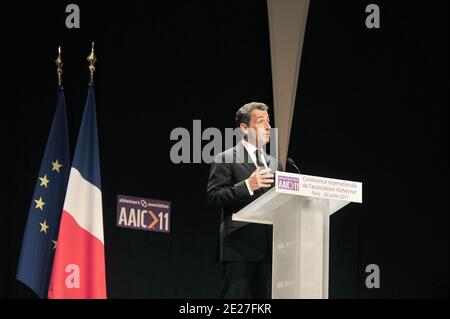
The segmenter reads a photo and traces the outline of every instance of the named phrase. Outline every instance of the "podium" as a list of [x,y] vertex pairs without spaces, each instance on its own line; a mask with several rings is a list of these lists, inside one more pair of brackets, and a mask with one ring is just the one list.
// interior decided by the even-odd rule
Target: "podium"
[[275,187],[233,215],[232,219],[238,221],[273,225],[272,298],[277,299],[328,299],[329,253],[329,223],[330,215],[338,211],[351,202],[362,203],[362,183],[300,174],[285,173],[277,171],[275,175]]

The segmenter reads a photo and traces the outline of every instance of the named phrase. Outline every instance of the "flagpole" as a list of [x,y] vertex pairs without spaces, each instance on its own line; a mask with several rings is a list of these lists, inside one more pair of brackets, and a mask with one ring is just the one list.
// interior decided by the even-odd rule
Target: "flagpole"
[[61,55],[61,48],[59,45],[58,50],[58,55],[56,60],[55,61],[55,62],[57,66],[58,82],[58,86],[61,87],[62,87],[62,75],[63,71],[62,69],[63,63]]
[[94,72],[96,68],[95,68],[94,64],[96,63],[97,59],[94,52],[94,42],[92,42],[92,45],[91,52],[87,58],[87,59],[89,63],[90,79],[90,83],[88,83],[92,86],[93,84]]

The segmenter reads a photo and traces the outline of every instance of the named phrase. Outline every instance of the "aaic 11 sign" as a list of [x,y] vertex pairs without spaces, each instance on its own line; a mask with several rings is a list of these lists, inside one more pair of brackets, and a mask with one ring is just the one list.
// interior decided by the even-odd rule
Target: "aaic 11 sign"
[[170,233],[170,213],[171,203],[167,201],[158,200],[122,195],[117,195],[117,226],[119,227],[159,232]]

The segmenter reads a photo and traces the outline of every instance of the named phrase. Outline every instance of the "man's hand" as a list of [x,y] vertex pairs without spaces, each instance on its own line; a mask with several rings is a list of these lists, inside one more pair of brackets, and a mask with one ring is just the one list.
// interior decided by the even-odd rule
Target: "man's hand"
[[274,174],[269,173],[270,169],[269,170],[269,171],[265,169],[261,170],[258,167],[250,176],[248,179],[249,185],[252,191],[259,190],[257,189],[271,187],[271,183],[273,183],[274,179],[273,181]]

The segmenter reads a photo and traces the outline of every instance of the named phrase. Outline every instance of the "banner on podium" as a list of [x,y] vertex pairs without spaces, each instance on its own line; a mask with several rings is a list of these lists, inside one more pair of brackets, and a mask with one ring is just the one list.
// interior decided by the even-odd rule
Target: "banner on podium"
[[362,203],[362,183],[353,181],[342,180],[329,178],[307,175],[276,171],[276,192],[281,193],[291,194],[318,198],[338,200],[350,202]]

